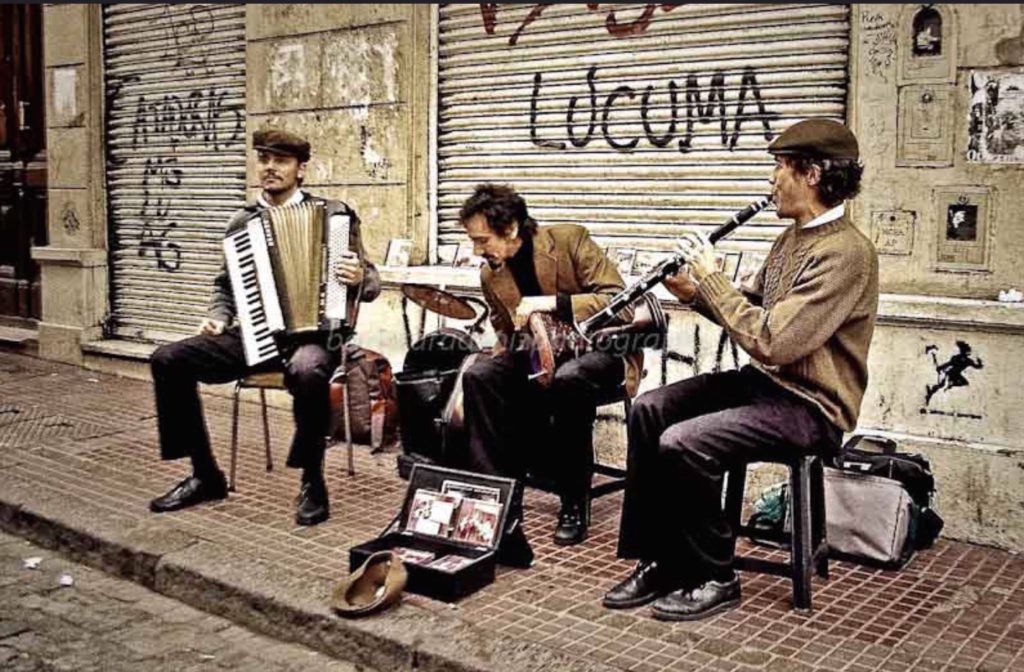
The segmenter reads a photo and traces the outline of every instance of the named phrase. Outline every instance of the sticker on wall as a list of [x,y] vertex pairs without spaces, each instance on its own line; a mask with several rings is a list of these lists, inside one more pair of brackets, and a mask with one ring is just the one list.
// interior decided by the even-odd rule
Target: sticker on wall
[[917,216],[915,211],[894,210],[873,212],[871,216],[873,241],[878,253],[884,255],[906,256],[912,254],[913,246],[914,232]]
[[906,6],[901,17],[898,39],[899,55],[899,83],[953,83],[956,75],[957,35],[954,10],[946,5],[929,5]]
[[1018,73],[984,72],[972,72],[968,80],[970,99],[968,114],[967,149],[968,162],[983,163],[1024,163],[1024,74]]
[[959,388],[970,386],[968,375],[971,369],[983,369],[984,365],[980,356],[975,356],[969,343],[963,340],[956,340],[957,351],[946,358],[940,355],[940,348],[932,343],[926,346],[924,352],[935,372],[934,382],[926,382],[924,404],[920,413],[979,419],[983,416],[977,413],[947,410],[930,407],[934,399],[937,407],[943,401],[949,401],[957,396]]
[[899,122],[896,166],[914,166],[945,167],[953,164],[951,108],[952,110],[952,85],[926,84],[916,84],[900,87],[898,105]]
[[937,243],[936,270],[963,272],[978,271],[989,272],[990,223],[991,219],[990,189],[986,187],[940,187],[935,190]]

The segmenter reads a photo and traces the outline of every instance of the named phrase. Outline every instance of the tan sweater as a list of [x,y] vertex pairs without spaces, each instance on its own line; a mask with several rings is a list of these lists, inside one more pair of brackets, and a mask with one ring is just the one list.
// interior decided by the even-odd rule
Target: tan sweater
[[846,432],[855,428],[868,379],[867,358],[877,312],[878,296],[878,261],[874,245],[845,217],[802,231],[790,225],[776,241],[752,286],[739,292],[720,271],[708,275],[698,288],[699,309],[727,330],[729,336],[751,356],[754,365],[784,387],[815,403],[833,423]]

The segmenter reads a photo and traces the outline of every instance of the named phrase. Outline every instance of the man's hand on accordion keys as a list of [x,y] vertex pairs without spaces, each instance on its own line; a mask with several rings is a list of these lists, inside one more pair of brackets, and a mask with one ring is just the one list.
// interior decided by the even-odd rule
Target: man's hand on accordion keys
[[363,280],[364,275],[363,266],[357,255],[354,251],[349,250],[344,252],[335,267],[335,277],[338,282],[347,285],[359,285]]
[[214,336],[221,334],[226,327],[226,323],[222,321],[210,318],[206,318],[201,323],[198,330],[198,334]]
[[514,328],[518,331],[525,328],[530,315],[535,312],[555,312],[557,305],[556,296],[528,296],[521,298],[520,302],[516,308],[513,318]]

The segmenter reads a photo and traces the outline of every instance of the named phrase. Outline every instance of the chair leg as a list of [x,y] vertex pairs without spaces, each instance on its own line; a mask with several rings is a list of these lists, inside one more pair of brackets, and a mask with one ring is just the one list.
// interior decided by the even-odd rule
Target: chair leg
[[746,477],[746,465],[742,465],[729,471],[727,476],[725,509],[726,517],[734,532],[738,537],[742,523],[741,519]]
[[812,549],[811,539],[812,535],[811,500],[809,476],[811,458],[804,457],[799,459],[791,469],[791,488],[793,508],[792,522],[793,526],[791,542],[791,561],[793,577],[793,597],[794,607],[799,611],[811,611]]
[[[349,476],[355,476],[352,438],[351,423],[350,398],[350,392],[347,366],[348,356],[347,346],[343,344],[342,348],[340,366],[342,372],[343,408],[347,457],[347,471]],[[372,424],[372,407],[371,409],[371,426]]]
[[265,396],[265,390],[260,387],[260,395],[263,430],[266,459],[266,469],[268,472],[272,471],[273,466],[270,442],[270,433],[269,428],[267,406]]
[[231,443],[230,463],[229,472],[229,491],[235,492],[236,474],[236,468],[238,444],[238,424],[240,387],[237,383],[234,389],[233,400]]
[[815,554],[815,568],[817,575],[826,580],[829,578],[828,561],[827,524],[824,488],[823,465],[821,457],[814,459],[810,474],[811,484],[814,527],[813,550]]

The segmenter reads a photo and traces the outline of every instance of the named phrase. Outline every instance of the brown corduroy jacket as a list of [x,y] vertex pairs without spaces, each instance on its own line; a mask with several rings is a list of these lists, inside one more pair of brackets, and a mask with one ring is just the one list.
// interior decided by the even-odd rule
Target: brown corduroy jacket
[[[585,227],[569,224],[539,227],[533,239],[533,254],[536,276],[543,295],[569,294],[574,318],[578,323],[606,307],[612,296],[624,289],[625,284],[615,265],[592,239]],[[496,271],[485,265],[481,271],[481,283],[484,295],[490,308],[490,318],[496,334],[507,339],[513,334],[514,326],[512,316],[522,297],[508,266],[504,265]],[[625,387],[631,397],[636,394],[642,373],[643,353],[639,352],[625,356]],[[619,316],[624,323],[632,319],[632,309],[627,309]]]

